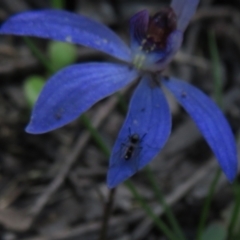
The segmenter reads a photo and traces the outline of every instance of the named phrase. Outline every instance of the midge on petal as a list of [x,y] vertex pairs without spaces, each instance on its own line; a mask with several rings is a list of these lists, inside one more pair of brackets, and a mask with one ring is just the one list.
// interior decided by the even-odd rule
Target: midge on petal
[[[237,156],[235,140],[230,127],[222,112],[214,102],[201,91],[190,84],[172,77],[166,78],[160,74],[168,65],[182,44],[183,34],[196,10],[199,0],[173,0],[170,7],[161,9],[154,15],[150,16],[146,9],[134,15],[130,20],[130,48],[112,31],[102,24],[81,15],[59,10],[45,10],[24,12],[10,18],[0,27],[0,34],[8,34],[39,37],[62,41],[69,41],[101,51],[121,60],[121,63],[95,62],[74,64],[63,69],[51,77],[43,89],[34,107],[30,122],[26,129],[27,133],[38,134],[48,132],[63,126],[75,119],[97,102],[129,84],[135,80],[141,79],[131,99],[128,114],[116,141],[110,159],[110,165],[107,176],[108,187],[113,188],[134,174],[148,164],[164,146],[171,132],[171,116],[168,104],[161,88],[164,87],[171,92],[194,121],[214,153],[219,164],[231,183],[237,175]],[[129,128],[133,130],[133,136],[128,141],[128,147],[125,151],[125,158],[117,157],[113,154],[121,149],[122,139],[127,139]],[[139,144],[141,151],[138,151],[136,159],[137,141],[146,133],[143,141]],[[61,108],[61,117],[57,117],[59,112]]]
[[[124,157],[125,160],[130,160],[132,157],[134,153],[135,150],[136,152],[136,148],[137,148],[140,141],[140,139],[139,135],[135,133],[135,134],[129,136],[129,144],[128,142],[127,147]],[[124,144],[123,144],[124,146],[126,145]]]
[[[125,167],[128,171],[132,171],[137,172],[139,168],[139,162],[141,158],[141,153],[143,149],[142,144],[141,146],[142,140],[142,138],[136,133],[135,133],[128,136],[127,139],[123,140],[120,145],[115,146],[112,152],[111,160],[112,159],[114,160],[110,163],[109,167],[110,171],[114,172],[114,176],[111,177],[113,182],[117,181],[119,175],[121,176],[122,175],[122,171]],[[146,147],[145,145],[144,148]]]
[[141,145],[143,141],[143,140],[147,133],[143,134],[142,138],[138,133],[131,133],[131,129],[129,127],[129,134],[127,138],[121,145],[122,150],[121,148],[120,151],[121,151],[121,155],[120,157],[127,161],[131,160],[134,158],[138,157],[138,154],[141,149],[142,149]]
[[110,168],[118,168],[119,170],[119,165],[125,164],[125,160],[129,166],[131,165],[135,170],[136,172],[138,169],[138,162],[140,154],[140,153],[143,148],[141,145],[142,138],[141,140],[140,136],[136,133],[133,134],[128,136],[127,139],[121,141],[121,145],[118,146],[118,148],[114,149],[112,153],[114,161],[115,162],[111,162]]

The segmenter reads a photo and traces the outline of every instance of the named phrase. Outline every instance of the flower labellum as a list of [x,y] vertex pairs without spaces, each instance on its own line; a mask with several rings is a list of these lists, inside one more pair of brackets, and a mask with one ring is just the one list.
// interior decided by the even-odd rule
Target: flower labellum
[[176,16],[174,12],[171,8],[161,10],[152,17],[150,17],[146,34],[146,38],[142,40],[142,47],[144,51],[148,51],[161,50],[166,48],[167,40],[170,34],[175,30],[176,30],[176,20],[177,22]]
[[[179,48],[182,42],[182,32],[177,30],[177,18],[175,13],[173,9],[170,7],[161,10],[152,16],[148,16],[148,14],[145,10],[139,13],[141,18],[144,13],[146,19],[144,23],[134,21],[135,17],[132,18],[132,24],[136,25],[133,28],[132,41],[133,63],[137,69],[141,69],[146,70],[153,72],[158,72],[164,69]],[[145,27],[142,26],[145,24]]]

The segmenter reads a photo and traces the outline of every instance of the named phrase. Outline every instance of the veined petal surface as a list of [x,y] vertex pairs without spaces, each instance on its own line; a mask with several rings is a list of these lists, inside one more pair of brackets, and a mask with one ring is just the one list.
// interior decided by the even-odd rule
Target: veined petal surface
[[162,91],[159,86],[156,86],[152,79],[147,76],[143,78],[135,91],[131,101],[128,114],[126,119],[116,141],[111,155],[109,168],[107,178],[108,187],[113,188],[130,177],[152,160],[165,144],[169,136],[171,129],[171,116],[168,104]]
[[60,127],[74,120],[82,113],[89,109],[93,104],[115,92],[128,84],[137,77],[137,72],[124,65],[109,63],[86,63],[84,64],[78,64],[67,67],[60,71],[52,77],[49,80],[44,87],[34,107],[29,125],[27,126],[26,131],[30,133],[37,134],[44,133]]
[[229,181],[232,182],[236,176],[237,170],[237,154],[235,140],[233,134],[227,121],[220,109],[218,107],[211,99],[198,89],[191,85],[185,82],[173,78],[163,80],[164,85],[170,90],[180,103],[193,119],[196,124],[205,138],[211,148],[215,154],[218,161],[223,171],[226,175]]
[[171,6],[177,15],[178,21],[177,29],[183,31],[184,31],[189,23],[189,22],[194,14],[195,14],[197,6],[198,6],[200,0],[173,0],[171,4]]
[[61,10],[41,10],[39,11],[31,11],[18,14],[8,19],[0,28],[0,34],[8,34],[28,36],[33,36],[74,43],[79,44],[96,49],[111,55],[119,59],[126,61],[130,61],[130,50],[120,38],[112,31],[104,25],[86,17],[65,11]]
[[141,45],[142,40],[147,36],[145,36],[147,31],[149,19],[149,14],[147,10],[143,10],[135,14],[130,20],[130,28],[131,44],[131,48],[133,49],[137,47],[138,49]]

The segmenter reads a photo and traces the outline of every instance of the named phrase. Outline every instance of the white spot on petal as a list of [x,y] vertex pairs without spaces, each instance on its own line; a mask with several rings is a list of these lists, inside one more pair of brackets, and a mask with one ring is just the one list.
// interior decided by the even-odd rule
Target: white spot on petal
[[66,40],[66,42],[72,43],[72,37],[71,36],[67,36],[65,40]]
[[138,122],[135,118],[133,122],[135,124],[133,125],[138,125]]
[[103,39],[103,43],[106,43],[104,44],[108,43],[108,40],[107,39]]

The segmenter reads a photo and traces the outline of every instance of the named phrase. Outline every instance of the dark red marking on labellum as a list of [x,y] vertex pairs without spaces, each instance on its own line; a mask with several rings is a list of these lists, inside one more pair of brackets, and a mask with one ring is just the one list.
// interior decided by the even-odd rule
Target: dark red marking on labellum
[[165,8],[156,13],[154,16],[150,17],[148,27],[146,34],[146,36],[143,40],[142,43],[142,47],[144,51],[148,51],[161,50],[165,48],[167,43],[168,36],[175,30],[176,30],[177,24],[177,17],[173,9],[171,8]]

